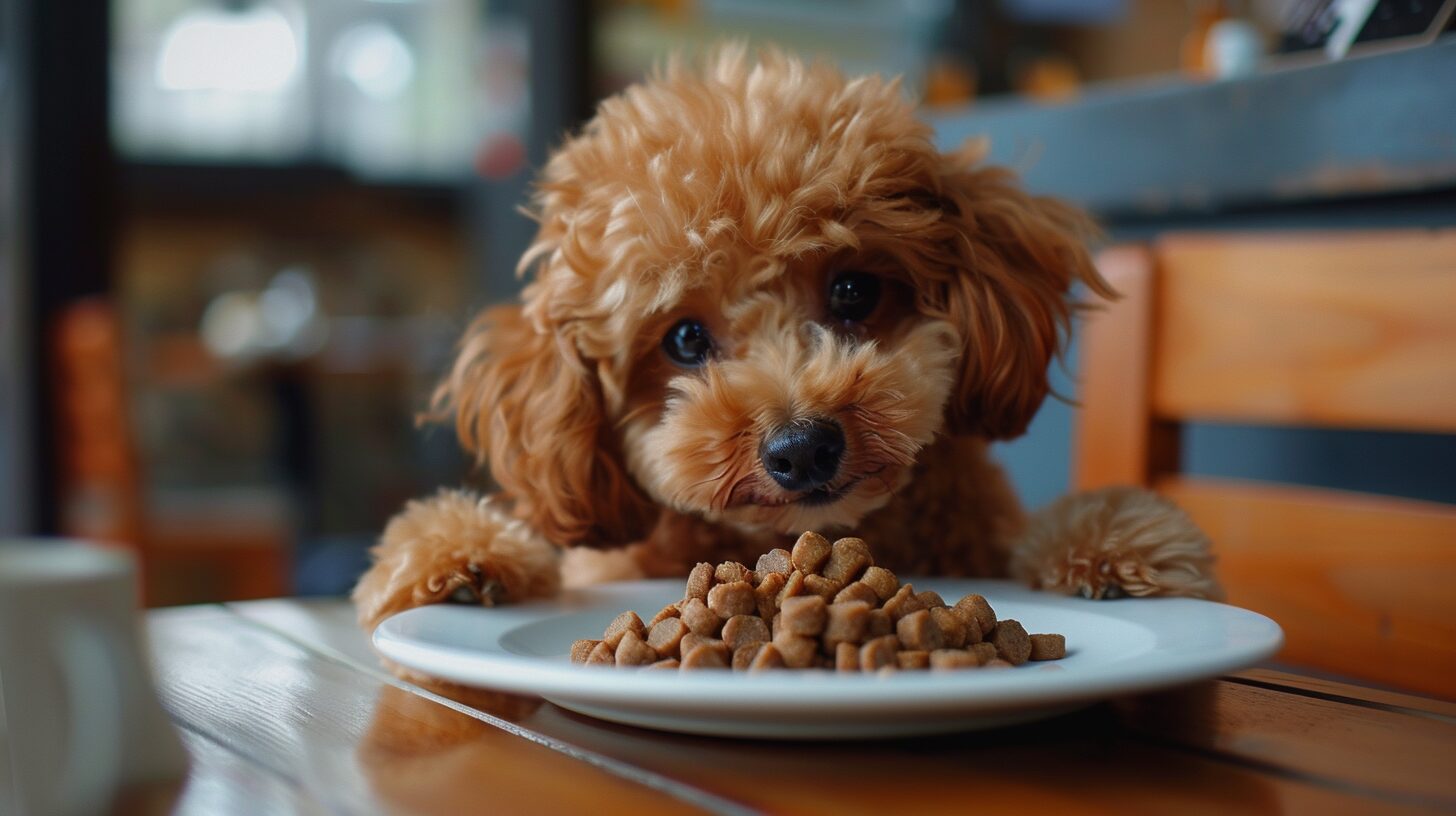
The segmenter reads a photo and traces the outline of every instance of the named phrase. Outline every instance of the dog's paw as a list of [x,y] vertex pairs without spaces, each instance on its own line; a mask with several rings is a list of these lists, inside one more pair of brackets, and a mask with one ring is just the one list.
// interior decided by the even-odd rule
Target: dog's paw
[[373,554],[375,561],[354,590],[353,596],[361,625],[369,629],[388,616],[408,608],[437,603],[456,603],[492,605],[555,594],[561,582],[556,550],[519,521],[509,518],[490,500],[459,491],[446,491],[430,499],[412,502],[388,524]]
[[1219,599],[1223,593],[1214,575],[1209,539],[1179,507],[1149,491],[1133,488],[1112,488],[1065,497],[1036,515],[1013,547],[1011,566],[1012,574],[1038,588],[1093,599],[1110,599],[1128,596],[1180,596]]

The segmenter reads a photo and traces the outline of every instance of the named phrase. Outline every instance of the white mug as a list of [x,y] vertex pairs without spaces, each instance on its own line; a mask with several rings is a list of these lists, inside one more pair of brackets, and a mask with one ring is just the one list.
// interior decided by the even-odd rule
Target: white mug
[[136,569],[130,553],[74,541],[34,539],[0,542],[0,816],[65,816],[105,812],[121,785],[171,779],[186,771],[186,756],[156,697],[139,630]]

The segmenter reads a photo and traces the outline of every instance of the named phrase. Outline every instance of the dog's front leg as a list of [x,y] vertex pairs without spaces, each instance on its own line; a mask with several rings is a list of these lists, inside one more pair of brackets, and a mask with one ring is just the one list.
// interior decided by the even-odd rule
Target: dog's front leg
[[1010,566],[1011,574],[1037,588],[1098,599],[1125,596],[1181,596],[1219,599],[1223,594],[1213,571],[1213,559],[1208,538],[1183,511],[1165,499],[1140,488],[1118,487],[1076,494],[1061,499],[1032,516],[1025,530],[1013,543]]
[[370,630],[386,617],[408,608],[441,602],[492,604],[553,595],[560,587],[558,550],[523,522],[509,517],[497,497],[483,497],[466,491],[446,490],[430,498],[410,502],[387,526],[378,545],[371,552],[373,563],[353,591],[359,623]]

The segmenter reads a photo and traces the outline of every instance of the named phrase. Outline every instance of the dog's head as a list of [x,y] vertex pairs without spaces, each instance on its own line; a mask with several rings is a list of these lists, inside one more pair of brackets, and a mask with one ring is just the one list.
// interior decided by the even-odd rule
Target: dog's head
[[847,79],[833,69],[769,52],[752,61],[742,48],[727,48],[696,72],[678,66],[603,103],[594,119],[549,160],[536,199],[541,228],[520,269],[535,271],[522,305],[491,309],[468,330],[458,360],[437,394],[437,407],[454,413],[462,443],[485,462],[522,515],[557,544],[615,544],[642,534],[660,505],[735,525],[792,532],[852,525],[903,486],[919,451],[938,434],[972,434],[997,440],[1021,434],[1048,391],[1046,371],[1070,319],[1069,286],[1078,279],[1105,293],[1083,246],[1084,219],[1067,206],[1023,194],[1004,170],[977,168],[973,154],[941,155],[895,84],[872,77]]

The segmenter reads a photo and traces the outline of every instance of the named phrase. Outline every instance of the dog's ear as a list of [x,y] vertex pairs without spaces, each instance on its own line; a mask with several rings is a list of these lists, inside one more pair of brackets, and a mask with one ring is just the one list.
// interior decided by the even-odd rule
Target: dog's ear
[[1048,393],[1048,366],[1061,350],[1074,309],[1068,291],[1079,280],[1095,293],[1110,298],[1114,293],[1094,268],[1086,243],[1096,232],[1089,219],[1076,208],[1055,200],[1028,195],[1019,187],[1013,174],[1002,168],[974,168],[975,154],[946,157],[937,203],[950,234],[952,274],[943,291],[944,302],[936,305],[958,327],[963,341],[961,375],[947,412],[949,432],[1004,440],[1021,435]]
[[451,371],[434,393],[434,414],[442,419],[452,413],[460,444],[482,464],[488,463],[492,475],[514,507],[514,514],[558,546],[619,546],[645,536],[652,506],[631,481],[621,463],[603,413],[603,397],[595,377],[567,338],[533,324],[516,304],[488,309],[468,327]]

